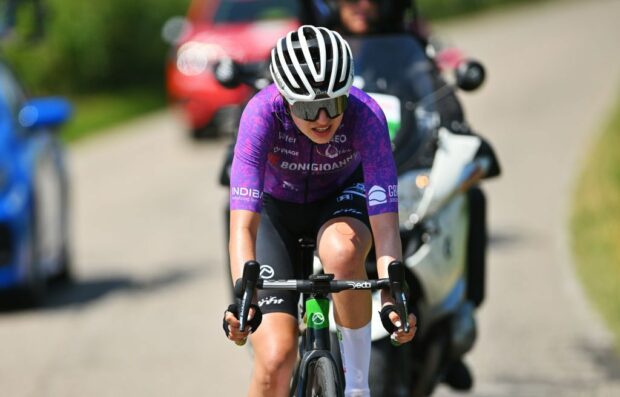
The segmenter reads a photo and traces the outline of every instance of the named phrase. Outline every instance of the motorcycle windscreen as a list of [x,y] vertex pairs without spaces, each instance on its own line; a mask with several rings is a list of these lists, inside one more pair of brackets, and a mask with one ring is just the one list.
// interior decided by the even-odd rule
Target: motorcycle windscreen
[[[368,93],[374,98],[378,98],[381,107],[389,106],[384,111],[389,118],[387,123],[391,129],[390,133],[393,143],[395,160],[398,167],[417,168],[430,166],[434,149],[427,146],[440,122],[441,88],[446,85],[440,78],[436,69],[425,53],[424,48],[413,36],[405,34],[362,37],[346,37],[352,49],[355,66],[355,74],[354,85]],[[394,114],[394,108],[401,114],[398,118]],[[399,103],[396,107],[394,99]],[[386,97],[391,98],[385,101]]]

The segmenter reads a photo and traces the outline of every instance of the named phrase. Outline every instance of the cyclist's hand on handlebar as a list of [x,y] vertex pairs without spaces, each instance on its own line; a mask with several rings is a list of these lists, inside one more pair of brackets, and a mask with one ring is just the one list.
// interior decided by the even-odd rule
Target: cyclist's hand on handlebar
[[262,320],[262,314],[259,307],[254,304],[251,305],[248,317],[248,326],[243,333],[238,329],[240,328],[239,313],[238,308],[236,304],[231,304],[224,313],[223,326],[224,331],[228,339],[236,343],[237,345],[242,346],[245,344],[250,333],[254,332],[258,327]]
[[398,345],[409,342],[412,340],[415,335],[417,329],[416,325],[418,321],[413,313],[409,313],[408,318],[409,328],[409,332],[404,332],[400,316],[397,311],[392,298],[387,294],[382,294],[383,307],[380,313],[382,323],[384,327],[388,332],[393,343],[393,344]]
[[409,332],[405,333],[403,329],[399,315],[393,310],[390,310],[388,315],[391,322],[396,327],[395,331],[391,333],[390,337],[393,344],[398,345],[403,344],[409,342],[414,338],[417,328],[416,326],[417,320],[413,313],[409,313],[408,319],[409,327]]

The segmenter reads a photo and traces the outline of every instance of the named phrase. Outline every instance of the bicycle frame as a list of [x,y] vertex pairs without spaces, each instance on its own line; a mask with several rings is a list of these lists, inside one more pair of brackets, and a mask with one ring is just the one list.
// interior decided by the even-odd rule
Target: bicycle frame
[[301,341],[303,350],[300,350],[301,356],[297,364],[291,388],[291,396],[304,396],[304,393],[308,386],[308,370],[311,363],[321,357],[326,357],[334,364],[334,368],[338,368],[338,373],[336,379],[337,383],[336,387],[338,391],[344,391],[343,376],[342,371],[337,364],[331,352],[331,347],[329,325],[329,318],[330,302],[328,298],[321,294],[316,294],[305,300],[305,323],[306,327]]

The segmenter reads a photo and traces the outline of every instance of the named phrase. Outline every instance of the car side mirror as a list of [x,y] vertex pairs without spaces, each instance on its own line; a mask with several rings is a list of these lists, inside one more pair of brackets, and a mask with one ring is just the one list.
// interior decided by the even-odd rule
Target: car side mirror
[[66,99],[58,97],[50,97],[48,98],[39,98],[33,99],[25,103],[18,115],[18,121],[22,127],[30,129],[36,129],[42,127],[56,127],[68,121],[71,116],[73,110],[71,105]]
[[470,60],[465,60],[459,63],[455,70],[456,83],[459,88],[465,91],[472,91],[477,89],[482,85],[485,80],[486,74],[485,69],[481,63],[477,61],[469,59]]
[[225,87],[230,89],[235,88],[241,84],[241,70],[239,64],[230,58],[225,57],[220,60],[214,67],[214,73],[215,77],[220,84]]

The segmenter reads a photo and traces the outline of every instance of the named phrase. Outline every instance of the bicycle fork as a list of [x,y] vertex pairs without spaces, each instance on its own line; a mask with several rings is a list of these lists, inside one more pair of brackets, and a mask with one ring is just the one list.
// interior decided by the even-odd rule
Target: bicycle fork
[[[297,384],[293,385],[294,395],[298,397],[304,397],[304,391],[308,389],[309,371],[313,365],[319,358],[324,357],[333,363],[333,368],[339,368],[330,351],[331,345],[330,341],[329,318],[330,303],[328,298],[322,294],[314,294],[305,301],[305,316],[304,316],[306,328],[301,342],[303,345],[303,351],[300,351],[301,358],[295,371],[296,375]],[[335,377],[337,382],[336,390],[344,390],[344,383],[342,379],[342,375],[339,370]]]
[[[295,393],[291,396],[304,397],[304,392],[307,388],[309,369],[312,363],[322,357],[329,359],[333,364],[333,368],[339,368],[331,353],[331,344],[329,320],[330,301],[326,293],[315,293],[308,296],[303,295],[304,307],[304,323],[305,327],[300,346],[300,359],[296,368],[294,378],[295,382],[290,390]],[[300,238],[299,242],[301,249],[301,263],[304,274],[319,284],[324,282],[327,288],[334,275],[312,275],[315,244],[314,240],[309,238]],[[336,379],[338,383],[337,390],[344,390],[343,375],[339,369]]]

